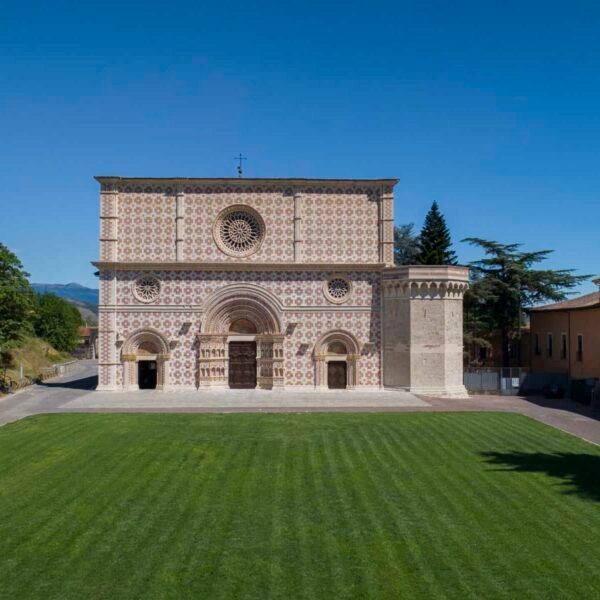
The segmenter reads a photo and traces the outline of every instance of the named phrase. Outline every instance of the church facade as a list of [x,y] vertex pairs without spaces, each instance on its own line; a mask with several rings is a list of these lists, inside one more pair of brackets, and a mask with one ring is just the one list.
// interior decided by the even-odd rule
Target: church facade
[[393,193],[397,180],[213,179],[96,177],[100,185],[100,260],[96,262],[100,279],[98,389],[115,391],[147,388],[202,391],[213,388],[310,389],[404,389],[423,394],[455,396],[466,395],[462,380],[462,297],[467,285],[467,270],[462,267],[395,267],[393,247]]

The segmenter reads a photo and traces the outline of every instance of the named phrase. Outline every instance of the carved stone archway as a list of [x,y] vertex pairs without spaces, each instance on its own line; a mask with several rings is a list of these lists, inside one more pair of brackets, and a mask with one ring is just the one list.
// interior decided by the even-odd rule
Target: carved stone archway
[[[257,345],[257,386],[263,389],[283,388],[284,374],[283,335],[281,324],[281,304],[276,297],[259,286],[248,284],[226,286],[217,291],[208,299],[199,336],[199,387],[228,387],[229,373],[229,363],[228,342],[233,341],[255,341]],[[247,322],[248,326],[246,334],[236,330],[241,322]]]
[[360,349],[357,339],[350,333],[343,330],[333,330],[323,335],[317,342],[314,349],[315,385],[316,389],[327,389],[328,385],[327,379],[328,365],[327,363],[331,361],[345,361],[347,365],[347,389],[355,389],[358,379],[358,362],[360,358]]
[[121,350],[121,357],[123,368],[123,386],[125,390],[132,390],[139,389],[138,376],[138,361],[143,360],[155,360],[157,364],[157,390],[163,390],[169,386],[168,363],[170,356],[168,343],[162,334],[156,330],[149,328],[144,328],[136,331],[129,335]]

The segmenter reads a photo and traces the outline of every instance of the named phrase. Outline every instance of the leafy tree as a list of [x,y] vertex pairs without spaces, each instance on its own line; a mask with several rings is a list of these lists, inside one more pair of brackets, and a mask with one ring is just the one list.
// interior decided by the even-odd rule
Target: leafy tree
[[44,293],[37,296],[35,304],[35,315],[33,323],[35,333],[48,342],[59,351],[71,351],[77,343],[79,338],[78,328],[82,325],[80,313],[74,306],[65,300],[51,293]]
[[22,264],[16,255],[7,248],[4,244],[0,243],[0,347],[5,347],[9,343],[17,340],[30,329],[29,320],[31,318],[34,293],[29,284],[28,278],[29,274],[24,271]]
[[465,301],[465,321],[466,331],[465,340],[476,340],[495,331],[499,331],[501,335],[502,353],[502,366],[509,367],[509,343],[511,333],[515,332],[519,335],[524,316],[524,309],[548,301],[560,301],[566,298],[569,291],[590,276],[584,275],[574,275],[572,269],[554,270],[535,269],[535,265],[545,260],[553,251],[547,250],[529,252],[521,251],[522,244],[503,244],[478,238],[467,238],[463,241],[484,249],[485,257],[470,264],[471,272],[471,286]]
[[452,245],[450,233],[444,217],[440,211],[437,202],[434,201],[426,217],[419,239],[419,252],[416,258],[417,264],[426,265],[453,265],[457,264],[456,254],[451,248]]
[[419,236],[413,232],[414,224],[410,223],[394,227],[394,257],[396,265],[410,265],[415,264],[417,255],[419,251]]

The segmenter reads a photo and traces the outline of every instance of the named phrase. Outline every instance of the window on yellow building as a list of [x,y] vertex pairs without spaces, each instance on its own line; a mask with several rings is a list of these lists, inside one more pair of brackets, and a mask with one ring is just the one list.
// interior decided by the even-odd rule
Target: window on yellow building
[[547,354],[549,358],[552,358],[553,354],[553,334],[548,332],[547,337]]
[[567,337],[566,333],[562,333],[561,336],[561,359],[566,359],[567,357]]

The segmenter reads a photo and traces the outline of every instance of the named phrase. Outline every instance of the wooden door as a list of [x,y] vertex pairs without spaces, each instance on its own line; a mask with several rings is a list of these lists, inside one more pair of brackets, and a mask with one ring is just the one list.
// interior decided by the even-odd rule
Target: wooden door
[[229,387],[236,389],[252,389],[256,387],[257,368],[256,351],[256,342],[229,342]]
[[331,361],[327,363],[328,367],[328,387],[331,389],[345,389],[347,386],[347,363],[344,361]]
[[144,360],[138,362],[138,385],[139,389],[156,389],[157,381],[157,361]]

